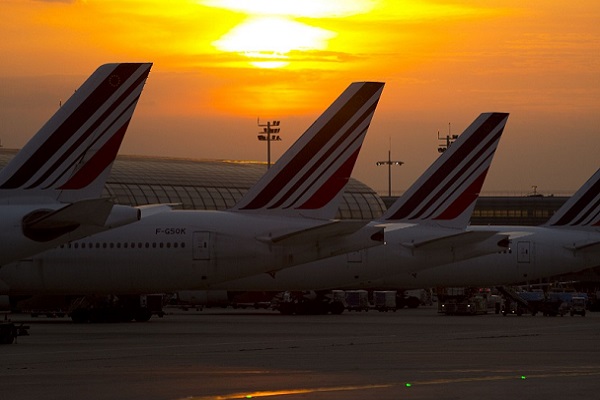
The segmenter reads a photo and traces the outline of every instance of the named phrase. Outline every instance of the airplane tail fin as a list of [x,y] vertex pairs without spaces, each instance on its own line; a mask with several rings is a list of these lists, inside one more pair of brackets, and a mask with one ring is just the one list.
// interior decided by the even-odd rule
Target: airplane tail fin
[[479,116],[459,137],[391,207],[387,211],[379,220],[399,221],[414,223],[427,224],[449,228],[465,229],[471,217],[475,202],[478,197],[509,114],[505,113],[484,113]]
[[348,181],[383,89],[384,84],[377,82],[360,82],[351,84],[294,144],[240,200],[231,210],[250,212],[266,212],[289,216],[302,216],[311,218],[326,219],[334,218],[343,194],[343,188]]
[[600,169],[598,169],[592,177],[547,221],[544,225],[550,227],[555,227],[577,229],[598,229],[600,226]]
[[101,65],[0,172],[0,201],[9,202],[17,197],[20,203],[36,203],[46,201],[66,203],[100,197],[105,183],[152,65],[151,63],[117,63]]

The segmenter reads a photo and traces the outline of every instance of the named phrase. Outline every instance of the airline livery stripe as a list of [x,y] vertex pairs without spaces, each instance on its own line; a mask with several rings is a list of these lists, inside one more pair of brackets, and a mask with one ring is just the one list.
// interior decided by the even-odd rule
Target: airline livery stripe
[[[313,180],[309,186],[303,191],[297,195],[293,202],[284,208],[290,208],[294,206],[320,179],[327,173],[331,173],[330,169],[332,165],[342,157],[353,144],[363,136],[368,128],[368,126],[342,150],[337,157],[329,162],[327,166],[323,168],[322,172],[317,176],[313,178]],[[332,177],[331,176],[326,180],[328,181],[322,185],[328,185]],[[341,172],[339,169],[332,174],[334,175]],[[294,185],[296,189],[301,183],[296,183],[298,184]],[[318,188],[317,191],[321,191],[321,188]],[[358,149],[360,149],[362,145],[359,145]],[[352,157],[353,153],[349,156]],[[347,160],[343,162],[344,164]]]
[[[148,73],[143,74],[131,85],[127,89],[116,101],[111,104],[103,114],[90,126],[88,130],[79,136],[72,146],[68,150],[64,151],[62,155],[51,167],[47,168],[45,173],[37,179],[34,183],[26,188],[29,189],[39,186],[52,174],[56,172],[60,166],[64,164],[67,158],[71,157],[87,138],[97,129],[100,124],[105,123],[118,107],[125,101],[127,97],[141,85],[147,77]],[[130,111],[139,99],[139,94],[130,103],[118,116],[113,116],[110,125],[101,134],[97,136],[95,140],[85,148],[81,150],[79,155],[67,166],[63,168],[62,172],[50,183],[46,185],[45,190],[53,185],[66,173],[71,170],[74,164],[79,162],[84,157],[86,152],[103,136],[109,131],[116,121],[124,114]]]
[[[453,190],[448,194],[436,209],[432,210],[429,214],[424,217],[425,219],[429,218],[450,200],[459,189],[460,191],[462,187],[470,181],[478,179],[472,177],[478,174],[483,165],[486,170],[491,163],[494,153],[493,151],[490,155],[483,160],[472,170],[470,174],[462,179],[459,183],[455,185]],[[471,190],[476,190],[476,195],[478,195],[482,187],[476,188],[470,184],[463,192],[459,194],[459,197],[464,195],[464,191]],[[449,190],[448,186],[445,190]]]
[[572,225],[586,225],[591,223],[596,220],[599,211],[598,209],[600,201],[598,198],[594,204],[589,206],[588,211],[583,215],[576,221],[571,224]]
[[344,187],[348,181],[359,153],[360,147],[350,156],[336,172],[328,179],[327,183],[323,185],[314,193],[312,197],[302,204],[298,209],[316,209],[321,208],[328,204]]
[[[275,208],[279,207],[286,201],[313,175],[313,180],[306,188],[303,192],[299,194],[293,202],[285,208],[292,207],[298,200],[301,197],[328,171],[330,166],[342,156],[347,150],[351,146],[365,134],[367,128],[364,129],[350,141],[348,143],[344,149],[338,152],[338,156],[331,160],[332,155],[347,139],[350,135],[355,132],[362,123],[373,115],[377,104],[374,104],[349,128],[335,144],[331,146],[327,152],[321,156],[319,160],[313,163],[312,167],[299,179],[295,183],[277,203],[269,208]],[[315,171],[323,165],[328,159],[331,159],[328,165],[322,168],[322,172],[318,176],[314,177]]]
[[[444,205],[447,200],[467,182],[471,179],[484,164],[490,164],[496,149],[490,152],[485,158],[481,159],[486,152],[498,141],[502,132],[502,130],[498,135],[493,137],[471,160],[469,163],[465,164],[459,172],[455,174],[453,178],[446,183],[442,189],[438,188],[437,195],[433,196],[426,206],[424,206],[420,212],[409,217],[411,219],[418,218],[435,203],[441,194],[448,193],[445,199],[440,203],[436,209],[430,211],[428,215],[424,218],[428,218],[436,212],[440,207]],[[480,160],[478,165],[474,168],[471,168],[476,161]],[[471,173],[467,175],[467,172],[472,169]],[[472,188],[470,185],[467,190]],[[477,189],[479,193],[481,188]],[[454,190],[450,191],[453,186]]]
[[476,179],[472,183],[448,208],[439,215],[432,219],[437,220],[451,220],[456,218],[464,212],[472,203],[476,201],[486,177],[488,169],[485,169],[481,175]]
[[[58,168],[65,163],[66,159],[72,156],[83,143],[97,129],[100,124],[107,122],[109,118],[116,108],[120,106],[131,92],[135,90],[141,82],[138,81],[131,87],[114,103],[106,111],[86,132],[79,136],[73,145],[63,153],[61,157],[55,161],[51,167],[46,168],[46,172],[39,177],[35,182],[26,188],[29,189],[39,186],[52,174],[57,172]],[[80,150],[80,154],[68,165],[63,167],[62,171],[52,182],[47,184],[43,189],[46,189],[52,186],[66,173],[71,170],[74,164],[78,163],[95,144],[112,129],[121,116],[131,111],[140,97],[136,96],[119,115],[113,116],[108,127],[89,144],[84,148]],[[143,76],[139,78],[142,80],[146,78]]]
[[324,148],[328,142],[332,140],[334,133],[339,131],[348,121],[348,116],[353,115],[364,106],[365,102],[370,99],[381,89],[383,85],[379,83],[367,83],[362,85],[359,89],[336,113],[309,142],[302,149],[271,181],[263,190],[242,209],[256,209],[264,207],[270,201],[293,179],[311,159],[313,155],[318,153],[318,150]]
[[127,129],[129,123],[128,119],[119,130],[105,143],[103,147],[98,150],[89,161],[85,163],[83,167],[75,173],[75,175],[67,182],[58,189],[62,190],[75,190],[83,188],[87,186],[91,183],[112,163],[116,156]]
[[[84,148],[80,149],[80,154],[66,166],[64,166],[62,172],[42,189],[46,189],[54,185],[62,177],[68,172],[72,170],[73,166],[84,158],[86,153],[101,139],[107,134],[111,135],[114,130],[114,125],[124,114],[131,113],[140,96],[136,96],[119,115],[112,117],[112,121],[101,134],[97,135],[95,139]],[[76,143],[69,148],[50,168],[47,168],[46,172],[33,184],[28,187],[28,189],[42,184],[49,176],[57,171],[59,167],[65,163],[66,159],[72,155],[82,143],[84,137],[88,138],[93,130],[97,129],[98,124],[104,122],[109,121],[109,115],[118,105],[114,104],[95,124],[84,134],[80,136]],[[124,97],[118,101],[123,101]]]
[[[99,105],[103,104],[117,89],[120,84],[128,79],[133,74],[137,71],[142,64],[119,64],[110,75],[105,78],[94,90],[92,94],[70,115],[66,119],[44,143],[1,187],[4,189],[11,189],[20,187],[33,177],[36,172],[62,147],[77,130],[77,128],[81,126],[97,112]],[[119,77],[120,81],[115,81],[115,76]]]
[[[586,192],[585,194],[580,197],[570,209],[566,211],[562,217],[555,223],[552,225],[559,225],[561,226],[570,224],[598,195],[600,192],[600,180],[597,180]],[[595,211],[595,207],[590,209]]]
[[[422,201],[444,181],[448,174],[448,171],[453,171],[464,159],[468,158],[471,153],[483,140],[486,136],[490,135],[501,122],[506,118],[507,114],[501,113],[495,113],[490,115],[465,142],[460,145],[454,154],[448,159],[443,168],[436,171],[432,175],[389,219],[402,219],[408,216],[418,208]],[[500,129],[487,144],[483,150],[486,150],[496,142],[504,129]]]

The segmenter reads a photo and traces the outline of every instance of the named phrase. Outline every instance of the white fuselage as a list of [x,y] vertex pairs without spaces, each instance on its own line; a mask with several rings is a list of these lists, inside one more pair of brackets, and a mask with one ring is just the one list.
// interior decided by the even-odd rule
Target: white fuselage
[[[280,269],[330,256],[333,246],[326,246],[318,240],[275,244],[269,241],[269,237],[276,237],[290,231],[301,231],[317,226],[324,222],[305,218],[289,218],[259,214],[219,211],[170,211],[146,217],[135,223],[70,243],[28,259],[2,266],[0,270],[0,288],[8,288],[9,294],[49,294],[54,293],[69,294],[142,293],[165,292],[189,289],[206,289],[217,283],[238,278]],[[340,238],[340,249],[345,249],[348,242]],[[362,246],[364,238],[355,239]]]
[[[277,245],[256,238],[266,238],[280,234],[282,229],[305,229],[317,223],[313,220],[298,218],[267,217],[258,214],[206,211],[172,211],[144,218],[139,222],[62,246],[34,257],[0,268],[0,287],[9,287],[9,294],[59,294],[144,293],[223,288],[238,289],[235,283],[244,277],[258,276],[257,287],[290,289],[305,288],[317,289],[352,285],[408,271],[412,272],[455,261],[466,257],[498,250],[496,244],[480,243],[455,252],[448,247],[428,251],[411,249],[407,243],[454,235],[456,230],[407,224],[390,224],[385,230],[386,244],[336,256],[318,263],[305,264],[332,255],[333,248],[321,242],[302,242],[285,245]],[[359,236],[353,249],[365,247],[367,241]],[[348,248],[347,240],[341,239],[338,247]],[[288,273],[287,269],[303,263]],[[379,225],[372,222],[369,227]]]
[[371,286],[382,285],[400,288],[421,288],[439,286],[479,286],[484,287],[522,283],[528,281],[577,272],[600,265],[600,251],[596,250],[574,250],[572,246],[600,240],[600,232],[583,231],[542,227],[516,227],[500,227],[504,232],[511,233],[511,245],[509,250],[425,270],[415,274],[399,274],[379,281],[369,282]]
[[443,286],[484,286],[516,283],[578,271],[600,265],[600,253],[582,250],[578,251],[569,250],[570,246],[600,240],[600,233],[539,227],[519,227],[515,226],[497,227],[473,227],[468,230],[487,230],[491,228],[510,235],[511,244],[509,249],[483,256],[442,264],[443,254],[407,255],[398,242],[386,239],[386,245],[372,248],[356,253],[326,259],[286,269],[272,276],[264,274],[223,283],[215,288],[226,290],[277,290],[300,290],[376,288],[404,289]]

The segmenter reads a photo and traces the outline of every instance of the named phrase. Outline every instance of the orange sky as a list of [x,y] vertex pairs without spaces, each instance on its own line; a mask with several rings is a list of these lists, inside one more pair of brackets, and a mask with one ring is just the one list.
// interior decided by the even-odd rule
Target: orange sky
[[48,1],[4,0],[0,4],[0,54],[0,138],[5,147],[21,147],[69,95],[101,63],[123,61],[151,61],[155,63],[120,154],[145,154],[202,158],[266,160],[266,145],[256,139],[256,118],[282,120],[282,141],[272,145],[272,159],[276,159],[350,82],[360,80],[386,81],[386,87],[353,175],[382,193],[387,193],[387,168],[374,166],[376,161],[386,158],[391,140],[392,158],[406,162],[393,173],[393,192],[401,193],[437,158],[437,132],[459,134],[480,112],[499,111],[512,113],[483,191],[487,193],[527,194],[535,184],[539,193],[567,194],[575,191],[599,166],[597,154],[600,140],[600,1],[588,0],[568,2],[507,0],[465,1],[338,0],[188,0],[114,0]]

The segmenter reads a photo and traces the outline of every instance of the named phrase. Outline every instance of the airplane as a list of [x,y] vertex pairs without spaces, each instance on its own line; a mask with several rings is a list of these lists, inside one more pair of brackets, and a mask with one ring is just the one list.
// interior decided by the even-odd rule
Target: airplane
[[[427,269],[414,273],[399,274],[382,279],[361,283],[361,287],[388,287],[409,289],[439,286],[470,286],[483,287],[520,284],[530,281],[577,272],[600,266],[600,169],[598,169],[588,181],[542,226],[494,226],[498,231],[509,235],[510,245],[508,249],[493,254]],[[490,227],[472,226],[468,229],[475,232]]]
[[206,288],[215,283],[264,272],[272,271],[370,246],[382,245],[383,228],[375,226],[365,226],[369,221],[334,220],[335,214],[382,92],[384,84],[377,82],[358,82],[350,85],[242,198],[232,209],[224,211],[202,210],[174,210],[149,216],[136,223],[73,242],[37,256],[0,268],[0,295],[57,294],[137,294],[176,291],[187,287]]
[[467,230],[468,223],[508,118],[508,113],[484,113],[479,116],[458,138],[388,210],[372,225],[385,226],[385,245],[366,249],[285,269],[271,275],[262,274],[213,285],[210,289],[236,291],[287,291],[324,290],[367,286],[371,282],[404,272],[409,273],[456,261],[504,250],[507,245],[507,234],[498,234],[497,229],[483,229],[475,232]]
[[101,65],[43,126],[0,172],[0,266],[41,252],[61,244],[139,220],[141,212],[139,208],[113,204],[110,199],[102,197],[102,191],[151,68],[152,63],[121,63]]
[[[261,275],[229,282],[217,286],[220,290],[255,291],[334,289],[415,289],[435,287],[484,287],[521,284],[530,281],[581,271],[600,266],[600,169],[542,226],[470,226],[466,231],[475,233],[493,230],[508,236],[509,246],[502,250],[489,254],[423,269],[407,268],[397,272],[368,279],[358,278],[356,282],[348,284],[340,279],[336,285],[334,274],[343,274],[338,269],[331,272],[333,266],[328,266],[329,259],[298,266],[281,271],[275,279]],[[357,270],[348,263],[348,272],[358,274]],[[366,252],[375,252],[381,248],[371,248]]]

